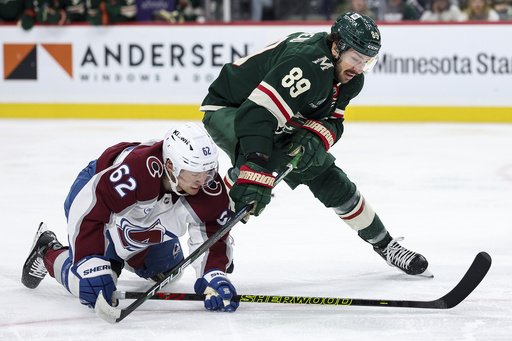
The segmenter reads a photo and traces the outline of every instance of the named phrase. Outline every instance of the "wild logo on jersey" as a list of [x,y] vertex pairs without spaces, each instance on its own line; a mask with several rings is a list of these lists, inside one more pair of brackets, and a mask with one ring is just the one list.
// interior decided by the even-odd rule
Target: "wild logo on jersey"
[[171,238],[177,237],[168,232],[158,219],[153,224],[148,227],[134,225],[124,217],[116,227],[121,241],[125,249],[129,251],[135,251],[147,248],[149,246],[161,243],[164,241],[164,235],[169,233]]
[[324,57],[311,61],[315,64],[319,64],[321,68],[321,70],[327,70],[334,67],[333,63],[331,61],[327,56],[322,56]]

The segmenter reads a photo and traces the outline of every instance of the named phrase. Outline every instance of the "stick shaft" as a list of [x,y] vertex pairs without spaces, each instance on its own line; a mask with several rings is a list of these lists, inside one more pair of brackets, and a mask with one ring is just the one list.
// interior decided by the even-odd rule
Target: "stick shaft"
[[[296,296],[262,295],[237,295],[232,298],[233,301],[248,303],[267,303],[280,304],[313,305],[348,306],[368,306],[391,307],[418,308],[443,309],[450,309],[462,302],[479,284],[484,278],[491,266],[491,257],[485,252],[480,252],[476,257],[464,276],[454,288],[449,293],[438,299],[430,301],[406,300],[389,300],[346,298],[318,297]],[[155,300],[192,301],[204,301],[206,295],[185,293],[166,293],[160,292],[153,295],[148,299]],[[121,299],[139,299],[145,297],[145,293],[133,292],[121,292],[115,292],[115,297]]]

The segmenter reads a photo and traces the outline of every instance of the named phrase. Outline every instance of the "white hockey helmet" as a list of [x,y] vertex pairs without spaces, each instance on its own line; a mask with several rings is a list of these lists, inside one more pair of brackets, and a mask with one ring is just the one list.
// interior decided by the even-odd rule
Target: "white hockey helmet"
[[180,173],[183,170],[200,173],[211,170],[205,184],[206,185],[214,178],[218,167],[218,159],[219,153],[217,147],[208,133],[201,127],[194,123],[189,122],[177,125],[170,129],[165,136],[162,149],[164,162],[165,164],[168,158],[173,163],[173,170],[174,182],[171,176],[167,174],[171,183],[172,188],[176,193],[177,180]]

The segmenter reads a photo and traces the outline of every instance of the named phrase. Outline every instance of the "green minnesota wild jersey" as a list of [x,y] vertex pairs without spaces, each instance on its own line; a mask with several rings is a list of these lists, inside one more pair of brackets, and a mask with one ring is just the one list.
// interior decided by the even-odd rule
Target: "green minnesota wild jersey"
[[[341,137],[343,130],[344,111],[351,99],[357,96],[363,87],[364,77],[362,73],[345,84],[335,83],[334,78],[335,63],[330,49],[326,44],[326,32],[314,33],[298,32],[289,36],[230,64],[225,64],[216,80],[209,86],[209,91],[200,108],[201,111],[215,111],[224,107],[238,107],[235,122],[236,135],[240,140],[244,154],[255,151],[270,153],[269,141],[275,140],[275,134],[290,133],[300,128],[308,118],[330,123],[337,140]],[[244,144],[253,146],[244,149]]]

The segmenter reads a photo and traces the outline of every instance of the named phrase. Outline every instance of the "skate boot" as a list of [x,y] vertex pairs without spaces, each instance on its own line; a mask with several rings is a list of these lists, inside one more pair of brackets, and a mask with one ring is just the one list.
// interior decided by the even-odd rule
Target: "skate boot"
[[433,277],[433,274],[428,269],[428,262],[423,255],[416,253],[405,248],[398,243],[405,238],[401,237],[396,239],[392,239],[390,243],[384,248],[374,247],[374,251],[376,252],[390,265],[398,268],[407,274],[412,275],[418,275],[424,277]]
[[29,255],[23,267],[21,282],[28,288],[34,289],[39,285],[47,273],[44,263],[44,257],[46,254],[49,249],[57,250],[64,248],[59,242],[53,232],[48,230],[46,224],[42,222],[40,224],[37,232]]

